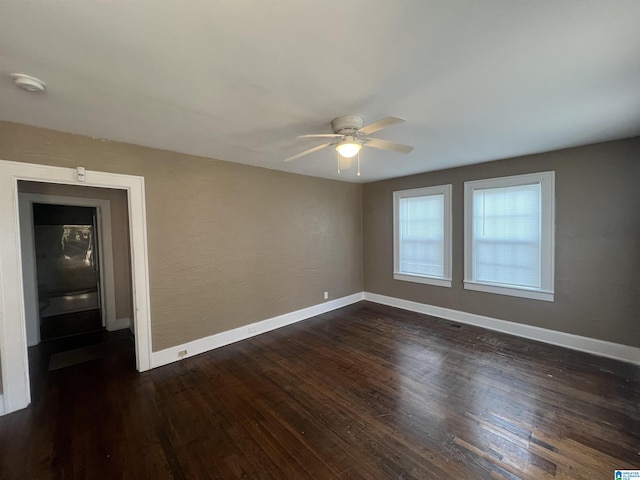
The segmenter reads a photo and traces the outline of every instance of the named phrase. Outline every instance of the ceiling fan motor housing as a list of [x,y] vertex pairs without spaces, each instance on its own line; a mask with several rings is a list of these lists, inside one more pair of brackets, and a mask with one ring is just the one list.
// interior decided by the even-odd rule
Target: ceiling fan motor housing
[[363,126],[364,122],[362,117],[357,116],[353,115],[345,115],[347,116],[336,117],[331,123],[332,128],[335,134],[339,134],[352,135]]

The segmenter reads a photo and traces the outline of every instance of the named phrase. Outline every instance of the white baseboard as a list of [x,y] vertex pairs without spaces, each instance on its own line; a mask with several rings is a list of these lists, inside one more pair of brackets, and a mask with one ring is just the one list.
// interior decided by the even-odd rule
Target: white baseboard
[[[633,347],[581,336],[455,310],[367,292],[358,293],[257,322],[152,353],[151,364],[152,368],[164,365],[199,354],[288,325],[364,300],[382,304],[429,315],[457,322],[481,327],[596,355],[640,365],[640,348]],[[181,357],[178,352],[187,352]]]
[[600,356],[640,365],[640,348],[605,341],[513,322],[431,305],[406,300],[372,293],[364,292],[364,299],[369,301],[429,315],[466,324],[477,326],[551,344]]
[[[242,340],[328,312],[363,300],[363,292],[351,295],[323,303],[240,327],[180,345],[155,352],[152,352],[152,368],[164,365],[189,357],[203,353]],[[181,357],[178,352],[186,352]]]
[[111,331],[126,329],[131,327],[131,319],[128,317],[123,317],[107,323],[106,330]]

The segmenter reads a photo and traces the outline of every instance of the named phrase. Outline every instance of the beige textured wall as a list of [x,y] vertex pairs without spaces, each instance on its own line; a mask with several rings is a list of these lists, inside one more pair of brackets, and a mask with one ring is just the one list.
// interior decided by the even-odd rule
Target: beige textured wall
[[131,268],[129,242],[129,227],[127,197],[126,191],[110,189],[86,187],[81,186],[21,181],[19,185],[19,192],[51,195],[110,200],[112,240],[116,312],[116,319],[131,318]]
[[[640,203],[640,138],[623,140],[394,179],[365,185],[363,191],[364,285],[366,291],[390,296],[633,346],[640,346],[640,293],[640,218],[638,214]],[[463,290],[463,186],[466,181],[550,170],[556,171],[556,220],[555,303]],[[453,213],[453,286],[446,288],[393,280],[393,234],[392,191],[449,183],[453,185],[452,207]]]
[[291,174],[115,142],[106,141],[0,121],[0,159],[69,167],[84,166],[88,169],[145,176],[153,351],[158,350],[323,302],[323,291],[329,291],[331,299],[362,291],[362,251],[361,186],[357,185]]

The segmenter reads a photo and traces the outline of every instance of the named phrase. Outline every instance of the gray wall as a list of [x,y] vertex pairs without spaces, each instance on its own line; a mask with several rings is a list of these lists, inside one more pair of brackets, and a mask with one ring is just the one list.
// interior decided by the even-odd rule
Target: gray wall
[[[640,251],[640,222],[637,211],[640,201],[640,138],[625,140],[401,178],[362,186],[296,175],[120,143],[110,142],[0,121],[0,159],[74,167],[82,165],[90,169],[145,176],[146,188],[153,350],[158,350],[322,302],[322,291],[329,290],[332,299],[363,290],[367,291],[640,347],[639,309]],[[463,181],[548,170],[556,170],[556,299],[551,303],[463,290]],[[453,288],[444,288],[398,281],[392,279],[392,191],[446,183],[453,183]]]
[[[640,138],[635,138],[458,168],[367,184],[363,191],[364,287],[370,292],[614,342],[639,347],[640,343],[640,164]],[[463,186],[466,181],[550,170],[556,171],[556,218],[555,299],[554,303],[464,290],[463,283]],[[446,288],[393,280],[393,240],[392,191],[445,184],[453,184],[453,286]]]
[[330,300],[362,291],[362,210],[360,185],[302,176],[115,142],[105,141],[7,122],[0,122],[0,159],[69,167],[84,166],[88,169],[145,176],[150,285],[152,344],[155,351],[323,302],[323,291],[329,291]]

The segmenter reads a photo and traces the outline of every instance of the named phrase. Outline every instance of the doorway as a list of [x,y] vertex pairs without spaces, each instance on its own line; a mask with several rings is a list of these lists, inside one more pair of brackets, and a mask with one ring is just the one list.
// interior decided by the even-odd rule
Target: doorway
[[149,370],[152,365],[149,306],[149,294],[146,237],[146,221],[143,177],[86,170],[86,175],[76,175],[76,169],[0,160],[0,250],[0,348],[0,360],[2,388],[0,395],[0,415],[27,407],[31,400],[28,363],[26,310],[28,306],[24,300],[22,255],[19,214],[18,187],[19,180],[123,190],[127,192],[127,208],[129,215],[127,230],[130,235],[131,255],[129,261],[131,269],[131,326],[135,333],[135,351],[136,367],[138,371]]
[[31,396],[33,401],[42,397],[50,372],[119,355],[130,355],[133,351],[133,336],[130,329],[131,301],[130,241],[128,231],[127,192],[122,190],[18,181],[23,274]]
[[[41,319],[60,313],[95,310],[95,304],[99,302],[100,323],[110,331],[131,327],[132,314],[130,238],[128,231],[127,194],[124,190],[104,189],[47,183],[18,181],[19,194],[20,236],[27,344],[31,347],[40,344]],[[59,273],[70,262],[62,254],[63,242],[68,250],[68,238],[62,239],[65,224],[71,229],[75,225],[85,224],[93,226],[94,243],[89,260],[94,265],[84,265],[91,275],[93,269],[97,270],[97,288],[84,277],[78,286],[78,275],[71,279],[73,284],[55,284],[41,292],[43,282],[38,280],[39,276],[53,268],[53,273]],[[57,236],[48,243],[53,251],[36,254],[36,227],[42,233]],[[49,296],[54,296],[53,305],[47,306]],[[78,258],[86,264],[88,258]],[[89,288],[97,293],[85,292]],[[115,275],[116,265],[119,275]],[[55,295],[60,292],[68,295]],[[43,254],[50,258],[43,259]]]
[[41,342],[98,331],[104,328],[102,317],[100,286],[102,282],[98,250],[98,229],[96,208],[53,204],[33,203],[33,235],[36,265],[36,278],[40,336]]

